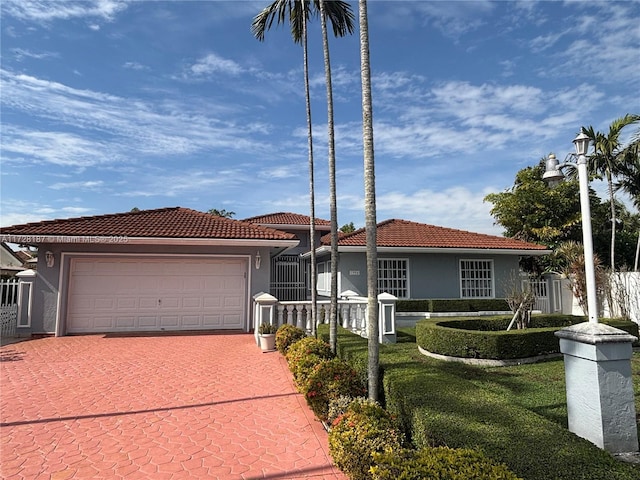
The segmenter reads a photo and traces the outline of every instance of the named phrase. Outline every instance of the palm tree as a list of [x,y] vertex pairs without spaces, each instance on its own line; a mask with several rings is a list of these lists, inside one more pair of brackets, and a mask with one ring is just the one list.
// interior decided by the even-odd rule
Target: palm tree
[[312,330],[315,335],[317,320],[316,254],[315,241],[315,207],[314,174],[313,143],[310,99],[307,36],[307,22],[310,15],[309,0],[276,0],[260,12],[253,20],[251,27],[251,31],[258,40],[263,41],[266,32],[277,18],[277,24],[285,23],[288,16],[293,39],[295,43],[301,43],[303,48],[303,61],[305,96],[308,142],[308,157],[310,192],[310,245],[311,253],[310,264],[311,312]]
[[605,176],[607,180],[611,213],[611,269],[615,271],[615,247],[616,225],[616,214],[613,178],[616,174],[618,166],[620,143],[619,137],[622,129],[626,126],[640,121],[640,115],[627,114],[624,117],[614,120],[610,126],[608,135],[601,132],[594,131],[593,127],[583,128],[586,134],[590,139],[594,147],[594,152],[589,158],[589,171],[592,173],[597,173]]
[[[615,185],[615,191],[622,190],[626,192],[630,195],[632,202],[640,213],[640,130],[638,130],[631,142],[625,149],[620,152],[618,163],[617,176],[619,180]],[[638,232],[638,237],[634,265],[634,270],[637,271],[639,262],[640,252],[640,232]]]
[[320,12],[324,59],[325,79],[327,92],[328,126],[328,152],[329,174],[330,208],[331,242],[331,262],[330,313],[329,317],[330,331],[330,345],[332,352],[336,353],[337,348],[338,274],[338,234],[335,153],[335,141],[332,81],[326,19],[328,15],[332,23],[335,36],[344,36],[347,32],[351,34],[354,28],[354,16],[348,3],[341,1],[331,1],[327,3],[323,0],[317,0],[317,8]]
[[371,94],[371,77],[369,53],[369,46],[367,4],[366,0],[359,0],[360,51],[361,63],[363,138],[364,173],[365,193],[365,217],[367,272],[367,293],[368,297],[367,316],[368,338],[368,398],[377,402],[379,387],[379,339],[377,292],[378,267],[377,262],[377,241],[374,156],[372,99]]

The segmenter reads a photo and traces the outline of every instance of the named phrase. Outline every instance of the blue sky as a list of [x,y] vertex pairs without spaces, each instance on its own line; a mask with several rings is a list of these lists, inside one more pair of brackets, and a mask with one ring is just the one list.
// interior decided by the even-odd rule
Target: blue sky
[[[211,208],[231,210],[239,219],[279,211],[309,213],[307,147],[301,47],[292,42],[288,28],[272,28],[262,44],[250,34],[251,20],[269,1],[83,1],[3,0],[1,7],[1,204],[2,226],[51,219],[177,206],[205,211]],[[483,196],[511,187],[516,173],[552,151],[562,158],[574,148],[571,142],[583,124],[605,132],[613,119],[640,111],[640,1],[579,2],[399,1],[369,0],[369,24],[372,77],[378,220],[397,218],[486,233],[500,234]],[[364,225],[359,39],[357,30],[352,37],[330,40],[334,86],[339,224]],[[319,19],[310,24],[309,43],[316,191],[316,216],[329,219],[326,134],[327,114]],[[357,22],[357,1],[352,3]]]

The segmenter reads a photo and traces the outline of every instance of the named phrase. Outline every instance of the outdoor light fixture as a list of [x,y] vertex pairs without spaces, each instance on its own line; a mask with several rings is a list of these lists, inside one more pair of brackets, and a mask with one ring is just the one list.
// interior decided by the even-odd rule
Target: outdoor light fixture
[[47,267],[50,268],[54,266],[55,262],[55,258],[53,252],[49,251],[46,251],[45,255],[45,259]]
[[259,251],[258,250],[255,256],[255,266],[256,270],[259,270],[261,266],[261,256]]
[[583,243],[585,263],[585,270],[587,293],[587,303],[589,322],[598,323],[597,312],[595,272],[593,253],[593,246],[591,220],[589,197],[587,163],[586,155],[590,141],[589,137],[582,130],[573,141],[577,153],[568,155],[564,163],[560,164],[554,154],[550,154],[546,163],[546,170],[542,177],[551,187],[561,181],[564,177],[561,169],[568,166],[577,167],[580,187],[580,198],[583,233]]

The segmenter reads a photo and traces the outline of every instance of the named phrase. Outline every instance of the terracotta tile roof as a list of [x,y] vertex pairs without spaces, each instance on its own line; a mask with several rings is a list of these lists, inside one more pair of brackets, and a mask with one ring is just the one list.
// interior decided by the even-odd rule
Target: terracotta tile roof
[[[310,222],[310,216],[286,212],[278,212],[259,216],[251,217],[243,220],[246,222],[265,225],[294,225],[309,226]],[[325,226],[330,228],[330,221],[322,219],[316,218],[315,221],[316,226],[324,227]]]
[[1,235],[59,236],[118,236],[152,238],[177,238],[279,240],[292,240],[296,237],[292,234],[241,221],[221,217],[181,207],[175,207],[141,211],[45,221],[0,228]]
[[[424,224],[398,219],[391,219],[377,224],[377,241],[378,247],[440,248],[487,249],[546,250],[544,246],[526,242],[514,239]],[[366,246],[366,236],[365,229],[363,228],[348,234],[341,235],[339,239],[339,246]],[[326,235],[322,237],[323,245],[330,245],[330,236]]]

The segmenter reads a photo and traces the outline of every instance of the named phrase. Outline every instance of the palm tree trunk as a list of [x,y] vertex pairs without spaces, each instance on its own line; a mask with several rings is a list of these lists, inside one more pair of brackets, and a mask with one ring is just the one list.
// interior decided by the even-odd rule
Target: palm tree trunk
[[376,214],[373,127],[373,119],[371,89],[367,5],[366,0],[359,0],[360,49],[361,63],[363,136],[365,201],[366,256],[367,260],[367,291],[368,299],[367,314],[368,336],[368,398],[377,402],[379,395],[379,339],[377,292],[378,267],[377,262],[377,237]]
[[[302,15],[303,31],[303,56],[304,72],[305,94],[307,124],[308,136],[308,154],[310,201],[310,247],[311,251],[310,268],[311,308],[311,327],[313,336],[317,335],[317,307],[316,256],[316,245],[315,238],[316,234],[315,221],[315,196],[314,173],[313,142],[311,112],[309,78],[307,37],[307,22],[306,15]],[[300,0],[304,11],[304,0]]]
[[330,313],[329,317],[330,333],[330,344],[331,350],[335,355],[337,348],[337,318],[338,304],[337,300],[338,292],[338,233],[337,210],[335,151],[334,117],[332,83],[329,48],[324,0],[319,1],[323,46],[325,78],[327,93],[328,125],[328,158],[329,180],[330,204],[331,246],[331,260]]
[[638,238],[637,242],[635,258],[634,265],[634,271],[638,271],[639,262],[640,254],[640,230],[638,233]]

